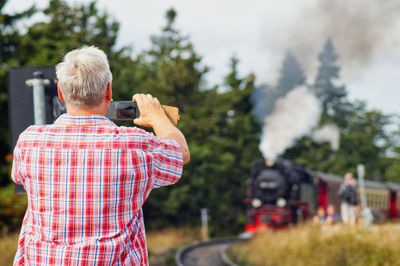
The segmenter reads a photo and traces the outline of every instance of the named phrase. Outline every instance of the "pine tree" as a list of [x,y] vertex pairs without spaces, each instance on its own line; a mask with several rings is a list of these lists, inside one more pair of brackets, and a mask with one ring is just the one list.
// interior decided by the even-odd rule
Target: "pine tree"
[[162,103],[179,107],[182,112],[185,112],[188,107],[196,104],[200,99],[198,97],[204,73],[205,74],[209,69],[200,65],[201,61],[201,57],[197,55],[188,37],[183,35],[176,29],[175,22],[177,12],[172,8],[166,12],[166,25],[163,27],[160,35],[152,35],[151,40],[152,44],[151,49],[141,56],[147,61],[147,68],[142,78],[143,82],[139,89],[141,91],[151,93],[156,92],[158,97]]
[[297,86],[305,84],[305,78],[304,73],[302,69],[295,56],[289,51],[288,51],[283,62],[280,78],[277,85],[277,89],[276,93],[278,97],[284,96],[284,95]]
[[191,153],[191,162],[185,166],[184,174],[178,184],[173,186],[155,190],[144,206],[144,212],[150,228],[154,228],[166,226],[165,220],[177,225],[184,223],[193,224],[198,223],[198,216],[199,208],[206,207],[214,188],[208,186],[216,175],[209,163],[215,151],[207,137],[217,135],[219,117],[214,114],[220,110],[217,103],[216,88],[209,90],[202,88],[202,78],[207,71],[206,67],[201,66],[201,57],[197,55],[188,37],[182,35],[176,28],[175,21],[177,14],[173,8],[166,12],[166,24],[162,29],[160,34],[151,36],[152,45],[149,50],[140,55],[141,60],[139,69],[136,74],[139,81],[134,92],[149,93],[157,97],[161,103],[176,106],[180,109],[181,119],[177,125],[186,137]]
[[306,79],[303,71],[295,56],[289,51],[288,51],[283,61],[282,66],[280,73],[280,77],[276,86],[271,86],[267,84],[264,84],[255,88],[252,95],[251,99],[254,104],[254,112],[257,119],[263,125],[265,117],[271,113],[274,109],[276,100],[284,96],[290,91],[296,87],[305,84]]
[[338,55],[336,53],[331,39],[328,39],[325,44],[323,49],[318,57],[319,63],[318,73],[315,82],[314,87],[317,95],[321,101],[323,108],[323,112],[321,120],[321,123],[325,123],[329,122],[338,124],[341,127],[343,127],[350,112],[348,103],[346,98],[347,94],[345,86],[335,84],[339,78],[339,73],[340,69],[337,64]]
[[217,230],[223,231],[226,224],[236,225],[231,230],[241,230],[245,221],[244,211],[245,207],[242,202],[245,195],[245,182],[249,176],[250,170],[256,160],[262,157],[258,148],[261,128],[254,115],[251,97],[255,88],[255,77],[253,73],[241,78],[238,73],[237,68],[239,61],[235,56],[231,60],[231,70],[225,78],[225,84],[229,89],[220,95],[226,104],[225,122],[221,128],[220,136],[222,145],[219,149],[222,153],[220,164],[224,165],[224,171],[219,174],[220,178],[218,179],[217,186],[218,191],[225,191],[215,199],[221,204],[214,207],[215,219],[218,220]]
[[255,116],[260,124],[263,124],[264,122],[265,117],[270,114],[273,110],[274,109],[276,100],[279,98],[278,92],[277,92],[276,88],[268,84],[263,84],[263,85],[255,87],[252,95],[251,98],[253,104],[254,112]]
[[43,10],[43,14],[49,19],[45,22],[38,22],[30,26],[27,33],[23,37],[16,51],[16,59],[23,65],[50,65],[58,63],[67,52],[85,45],[94,45],[101,49],[110,56],[114,48],[119,28],[119,23],[112,21],[106,12],[100,12],[96,6],[95,0],[86,5],[82,5],[71,7],[66,2],[59,0],[51,0],[48,6]]

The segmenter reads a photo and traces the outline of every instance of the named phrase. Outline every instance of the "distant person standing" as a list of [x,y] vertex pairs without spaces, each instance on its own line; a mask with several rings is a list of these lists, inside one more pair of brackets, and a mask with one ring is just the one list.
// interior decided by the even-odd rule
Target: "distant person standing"
[[341,201],[341,215],[342,219],[345,224],[355,225],[356,219],[357,196],[356,191],[356,181],[351,173],[346,173],[344,178],[344,182],[342,183],[338,192],[338,196],[340,197]]

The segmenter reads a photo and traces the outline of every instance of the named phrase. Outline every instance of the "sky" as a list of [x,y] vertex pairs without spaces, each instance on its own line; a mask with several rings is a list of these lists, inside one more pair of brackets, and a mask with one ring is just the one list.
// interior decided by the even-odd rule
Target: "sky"
[[[98,0],[98,8],[105,10],[120,23],[118,46],[132,46],[134,53],[138,53],[150,47],[150,35],[159,33],[161,28],[165,23],[165,11],[173,6],[178,14],[176,25],[182,34],[188,35],[199,55],[203,56],[203,63],[211,68],[205,79],[210,87],[223,82],[223,78],[229,71],[229,60],[234,54],[239,60],[239,74],[244,75],[255,72],[258,85],[266,83],[272,84],[276,82],[284,55],[289,48],[298,58],[310,83],[314,80],[318,64],[317,58],[327,38],[331,37],[339,56],[338,62],[341,67],[341,76],[337,83],[346,85],[350,98],[365,100],[369,108],[376,108],[388,113],[400,114],[400,95],[399,91],[400,81],[399,69],[400,63],[400,5],[390,0],[355,0],[351,1],[341,0],[288,0],[282,1],[264,0],[217,0],[190,1],[186,0],[116,0],[110,1]],[[48,0],[9,0],[4,11],[11,12],[24,10],[35,2],[38,8],[46,7]],[[69,4],[80,3],[88,3],[88,0],[67,0]]]

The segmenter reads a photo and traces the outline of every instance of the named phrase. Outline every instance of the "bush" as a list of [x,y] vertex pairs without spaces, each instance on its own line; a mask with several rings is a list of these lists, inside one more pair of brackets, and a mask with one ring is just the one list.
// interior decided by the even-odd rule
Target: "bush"
[[4,235],[4,234],[18,230],[20,228],[27,206],[27,198],[26,194],[16,194],[14,191],[14,186],[15,185],[11,184],[7,186],[0,188],[0,235]]

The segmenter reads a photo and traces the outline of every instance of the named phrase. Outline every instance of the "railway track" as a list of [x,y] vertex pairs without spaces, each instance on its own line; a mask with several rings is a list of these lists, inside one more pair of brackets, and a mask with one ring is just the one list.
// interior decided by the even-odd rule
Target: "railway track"
[[205,242],[201,242],[189,245],[182,249],[177,252],[176,257],[176,262],[178,266],[221,266],[228,265],[232,266],[237,264],[232,263],[226,256],[225,251],[230,245],[238,242],[243,241],[243,239],[237,238],[219,238],[221,239],[216,239]]

